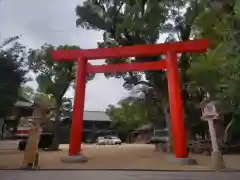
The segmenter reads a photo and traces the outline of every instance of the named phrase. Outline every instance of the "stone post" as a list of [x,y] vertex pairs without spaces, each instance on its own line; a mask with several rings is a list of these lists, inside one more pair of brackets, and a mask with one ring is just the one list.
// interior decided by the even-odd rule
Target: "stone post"
[[213,168],[217,170],[225,168],[225,167],[222,155],[219,149],[217,140],[215,128],[214,124],[214,120],[217,120],[219,116],[216,109],[215,105],[213,102],[209,102],[204,108],[202,112],[203,113],[202,118],[204,120],[208,122],[210,136],[211,140],[212,148],[212,164]]

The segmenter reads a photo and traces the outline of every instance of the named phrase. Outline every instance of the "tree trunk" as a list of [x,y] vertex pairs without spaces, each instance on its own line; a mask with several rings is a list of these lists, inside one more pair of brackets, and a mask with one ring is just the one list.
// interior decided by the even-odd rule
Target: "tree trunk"
[[52,151],[56,151],[59,150],[59,143],[60,145],[59,138],[59,130],[60,120],[60,116],[61,100],[58,100],[56,103],[55,119],[54,124],[53,133],[54,137],[53,138],[52,143],[48,149],[48,150]]
[[224,134],[224,142],[225,144],[228,140],[228,131],[234,122],[235,120],[234,116],[231,121],[229,123],[225,129]]
[[163,107],[164,112],[166,121],[166,127],[168,130],[168,136],[167,147],[167,151],[168,153],[172,153],[173,150],[172,145],[172,138],[171,123],[170,115],[169,111],[170,113],[169,109],[169,105],[168,104],[164,104]]
[[5,120],[0,119],[1,135],[1,140],[3,140],[4,134],[5,124]]

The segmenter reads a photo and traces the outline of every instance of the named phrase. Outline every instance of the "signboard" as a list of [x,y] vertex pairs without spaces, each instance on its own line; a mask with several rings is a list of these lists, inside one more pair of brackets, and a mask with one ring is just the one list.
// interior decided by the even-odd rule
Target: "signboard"
[[208,121],[209,120],[217,119],[219,115],[216,110],[215,104],[213,102],[209,102],[205,107],[203,110],[203,114],[201,118],[204,120]]

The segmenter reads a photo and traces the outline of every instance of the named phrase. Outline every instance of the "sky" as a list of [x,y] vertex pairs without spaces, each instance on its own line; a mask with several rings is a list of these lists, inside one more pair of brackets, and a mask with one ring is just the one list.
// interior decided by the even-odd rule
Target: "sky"
[[[6,38],[16,35],[22,35],[20,41],[29,48],[37,48],[45,43],[49,43],[55,45],[61,45],[65,44],[74,45],[78,45],[82,48],[97,48],[97,42],[102,40],[102,33],[98,31],[92,31],[76,27],[76,20],[75,7],[83,2],[83,0],[5,0],[0,0],[0,43]],[[123,81],[120,79],[106,79],[103,74],[97,74],[93,81],[87,82],[85,100],[85,110],[104,111],[109,104],[115,104],[122,98],[127,96],[129,92],[128,92],[122,88]],[[74,92],[71,88],[65,95],[69,97],[74,97]],[[26,83],[36,89],[38,84],[34,81]],[[91,62],[93,64],[102,64],[105,62],[100,60]],[[31,73],[30,76],[35,77]]]
[[[0,43],[6,38],[21,34],[20,42],[30,48],[37,48],[45,43],[49,43],[55,45],[62,45],[66,44],[71,45],[77,45],[84,49],[95,48],[97,47],[97,42],[102,40],[102,33],[99,31],[86,30],[76,26],[76,21],[77,17],[75,11],[76,6],[81,4],[85,0],[0,0]],[[97,74],[93,80],[88,82],[86,87],[85,104],[85,110],[98,111],[105,111],[109,104],[115,104],[124,97],[127,97],[130,92],[126,91],[122,86],[124,80],[111,78],[112,79],[106,79],[103,74]],[[68,97],[74,97],[74,90],[70,88],[65,95]],[[37,85],[36,81],[31,81],[26,84],[36,89]],[[104,60],[91,61],[92,64],[103,64]],[[162,37],[158,42],[162,42],[165,38],[163,35]],[[34,74],[28,74],[34,78]]]

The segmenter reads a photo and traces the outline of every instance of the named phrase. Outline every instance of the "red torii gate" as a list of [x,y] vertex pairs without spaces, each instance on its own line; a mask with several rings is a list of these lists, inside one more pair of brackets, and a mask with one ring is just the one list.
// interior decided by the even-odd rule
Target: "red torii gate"
[[[132,71],[155,70],[166,69],[167,74],[170,108],[171,124],[172,128],[173,146],[176,158],[187,158],[188,156],[187,145],[184,124],[181,95],[179,80],[177,61],[177,53],[194,52],[205,52],[208,47],[208,42],[205,38],[204,39],[196,40],[181,42],[167,43],[163,44],[145,45],[126,46],[111,48],[104,48],[80,50],[57,50],[52,52],[52,56],[54,60],[62,61],[69,60],[77,60],[77,67],[76,80],[74,104],[73,109],[71,131],[69,152],[69,156],[79,156],[81,153],[81,146],[83,130],[83,116],[85,96],[86,79],[88,73],[96,73],[115,72]],[[166,54],[166,59],[153,62],[133,63],[127,63],[107,65],[89,65],[88,60],[135,57],[157,56],[161,54]]]

